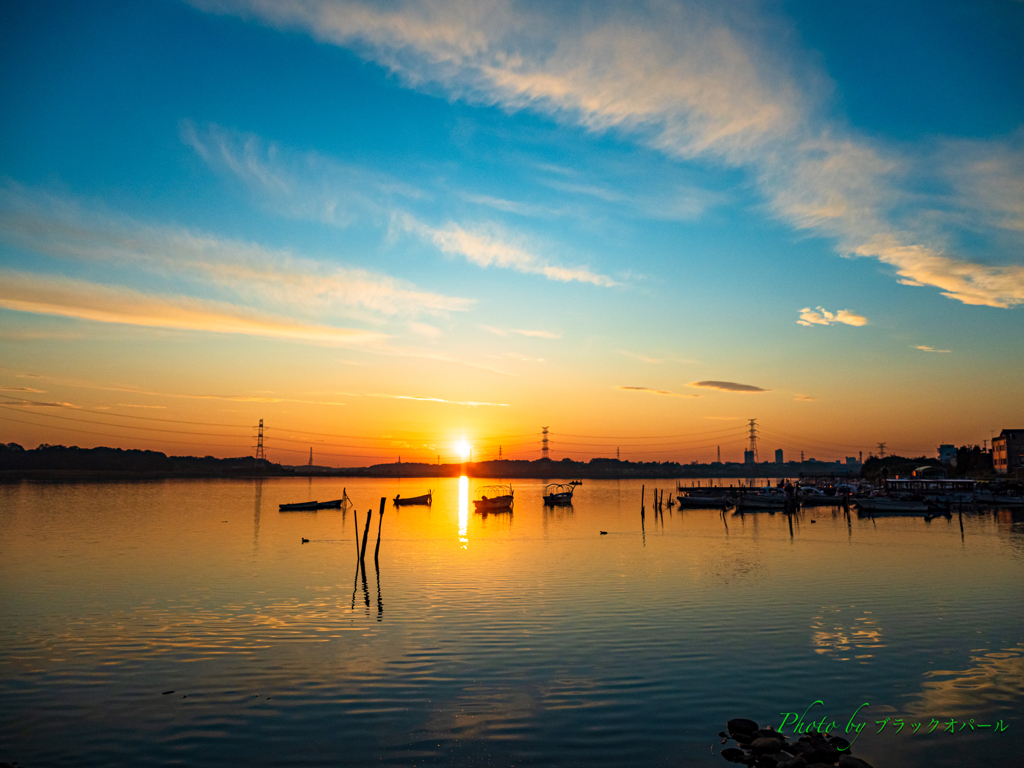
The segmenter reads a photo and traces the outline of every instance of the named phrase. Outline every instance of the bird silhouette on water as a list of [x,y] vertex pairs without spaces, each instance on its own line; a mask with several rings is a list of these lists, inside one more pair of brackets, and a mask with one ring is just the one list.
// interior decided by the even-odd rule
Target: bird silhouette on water
[[309,542],[309,539],[305,538],[301,538],[301,542],[304,544]]

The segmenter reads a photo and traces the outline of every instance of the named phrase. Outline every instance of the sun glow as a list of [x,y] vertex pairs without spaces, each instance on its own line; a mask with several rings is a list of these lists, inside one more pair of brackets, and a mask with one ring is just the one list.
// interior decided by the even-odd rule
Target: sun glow
[[471,448],[467,441],[461,440],[456,446],[456,448],[462,461],[466,461],[469,457],[471,452]]

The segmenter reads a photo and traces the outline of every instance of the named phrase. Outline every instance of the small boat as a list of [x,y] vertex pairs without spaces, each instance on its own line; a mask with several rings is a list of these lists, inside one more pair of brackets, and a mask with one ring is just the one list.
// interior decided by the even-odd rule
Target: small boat
[[581,485],[581,481],[574,480],[568,484],[561,484],[553,483],[546,486],[544,492],[543,497],[545,506],[564,506],[572,504],[573,493],[576,486]]
[[837,506],[842,506],[843,500],[841,496],[833,495],[829,495],[814,487],[805,487],[800,490],[798,497],[801,506],[806,507]]
[[475,511],[484,512],[511,511],[513,504],[513,491],[511,486],[494,485],[481,487],[478,491],[480,498],[473,500]]
[[395,497],[393,502],[395,506],[418,505],[432,505],[432,490],[427,493],[419,496],[403,498],[399,494]]
[[748,494],[742,494],[735,499],[737,510],[741,512],[749,510],[782,510],[786,508],[787,498],[786,494],[783,490],[775,488],[767,488],[760,491]]
[[686,493],[677,495],[677,501],[680,508],[697,508],[706,509],[710,508],[727,509],[733,505],[731,500],[723,495]]
[[320,502],[321,501],[315,501],[285,504],[279,504],[279,511],[315,511],[319,509],[340,509],[346,498],[333,500]]
[[912,499],[903,499],[892,497],[876,496],[874,497],[858,498],[853,500],[859,511],[868,514],[884,513],[889,514],[908,513],[912,514],[927,513],[932,511],[924,501]]

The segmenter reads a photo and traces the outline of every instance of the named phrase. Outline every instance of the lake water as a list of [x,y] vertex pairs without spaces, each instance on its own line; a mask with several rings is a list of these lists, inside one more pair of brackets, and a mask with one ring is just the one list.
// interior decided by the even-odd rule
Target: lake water
[[[724,765],[718,733],[730,717],[747,717],[778,728],[786,711],[864,727],[852,752],[877,767],[1024,764],[1024,515],[1007,511],[964,513],[962,519],[862,518],[838,509],[805,510],[791,521],[782,514],[723,515],[711,509],[652,513],[651,486],[670,490],[672,483],[646,481],[647,511],[641,530],[639,481],[585,481],[571,508],[543,509],[541,481],[515,481],[515,512],[482,516],[468,502],[483,479],[391,480],[321,478],[0,485],[0,759],[28,766],[257,765],[261,766],[412,765],[577,766]],[[365,581],[356,571],[354,512],[279,513],[278,503],[341,497],[343,487],[355,503],[361,530],[368,508],[374,510]],[[415,494],[434,489],[432,507],[386,507],[378,567],[374,563],[379,498]]]

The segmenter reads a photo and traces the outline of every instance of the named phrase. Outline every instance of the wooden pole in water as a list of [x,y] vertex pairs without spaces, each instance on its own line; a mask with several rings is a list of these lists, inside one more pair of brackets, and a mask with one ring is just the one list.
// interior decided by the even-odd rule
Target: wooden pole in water
[[363,562],[365,557],[365,552],[367,544],[369,528],[372,517],[372,508],[368,511],[360,553],[360,562]]
[[355,536],[356,544],[357,558],[359,556],[360,548],[359,536],[358,521],[358,512],[354,508],[353,512],[354,516]]
[[386,499],[385,497],[381,497],[380,502],[379,517],[378,532],[378,536],[375,549],[375,564],[379,555],[381,532],[382,522]]

